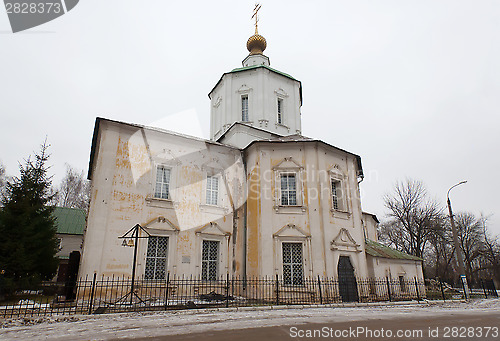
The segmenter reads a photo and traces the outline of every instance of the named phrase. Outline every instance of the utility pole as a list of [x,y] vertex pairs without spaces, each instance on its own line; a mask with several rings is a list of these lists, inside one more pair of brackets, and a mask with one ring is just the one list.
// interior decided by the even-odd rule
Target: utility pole
[[453,237],[455,248],[455,253],[458,265],[459,274],[464,292],[465,299],[469,298],[467,293],[468,287],[465,271],[464,263],[460,245],[457,231],[454,220],[451,203],[449,196],[451,189],[467,182],[468,181],[461,181],[460,183],[456,184],[449,189],[447,195],[447,202],[448,208]]

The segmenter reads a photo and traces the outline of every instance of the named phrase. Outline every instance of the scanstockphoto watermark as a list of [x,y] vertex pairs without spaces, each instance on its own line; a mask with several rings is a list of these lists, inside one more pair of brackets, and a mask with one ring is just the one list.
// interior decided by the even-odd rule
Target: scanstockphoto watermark
[[328,338],[343,339],[347,338],[352,339],[382,339],[393,338],[398,340],[426,338],[463,339],[481,339],[485,337],[490,337],[497,338],[500,336],[498,327],[491,327],[487,326],[483,327],[430,327],[426,329],[387,329],[383,328],[373,329],[362,326],[337,329],[325,326],[321,328],[310,329],[294,327],[290,327],[289,334],[291,338]]
[[372,329],[362,326],[345,328],[343,329],[336,329],[326,326],[319,329],[303,329],[296,327],[291,327],[289,334],[291,338],[333,338],[337,339],[346,338],[362,338],[360,339],[370,338],[421,338],[425,335],[427,336],[422,329],[406,330],[402,329],[394,330],[381,328],[377,329]]
[[27,0],[4,0],[5,9],[8,16],[13,33],[22,31],[44,24],[57,18],[65,14],[74,8],[78,4],[79,0]]

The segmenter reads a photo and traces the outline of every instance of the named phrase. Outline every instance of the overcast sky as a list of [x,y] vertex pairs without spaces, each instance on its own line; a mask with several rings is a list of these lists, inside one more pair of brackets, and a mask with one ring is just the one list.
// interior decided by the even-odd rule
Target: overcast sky
[[[431,195],[444,205],[448,188],[464,179],[469,183],[452,190],[453,210],[493,215],[489,222],[495,233],[500,234],[500,181],[495,178],[500,168],[500,1],[418,0],[366,1],[289,1],[262,1],[259,31],[269,42],[265,54],[271,59],[271,66],[302,81],[303,89],[302,126],[304,135],[320,139],[361,156],[366,177],[361,185],[363,209],[384,218],[383,194],[390,191],[396,181],[409,177],[424,181]],[[10,175],[16,175],[18,162],[37,149],[47,135],[51,148],[54,178],[57,183],[64,176],[65,162],[87,172],[93,128],[96,116],[147,125],[174,116],[177,120],[170,129],[208,137],[210,112],[208,94],[223,73],[240,66],[247,54],[246,41],[253,32],[251,19],[254,1],[177,1],[83,0],[69,13],[51,22],[24,32],[12,34],[6,12],[0,9],[0,106],[1,110],[0,159]],[[186,115],[173,115],[188,110]]]

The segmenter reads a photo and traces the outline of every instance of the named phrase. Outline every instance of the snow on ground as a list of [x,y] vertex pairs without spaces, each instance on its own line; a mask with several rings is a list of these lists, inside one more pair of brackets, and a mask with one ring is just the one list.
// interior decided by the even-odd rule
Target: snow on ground
[[58,340],[103,340],[193,333],[217,330],[239,329],[271,326],[294,325],[313,322],[317,323],[359,321],[371,319],[384,319],[426,316],[441,316],[453,314],[482,314],[495,311],[500,313],[500,299],[487,299],[468,302],[449,302],[443,303],[431,302],[417,303],[353,304],[338,305],[326,307],[308,307],[284,306],[214,309],[112,314],[94,315],[80,315],[0,320],[0,340],[37,340],[41,339]]

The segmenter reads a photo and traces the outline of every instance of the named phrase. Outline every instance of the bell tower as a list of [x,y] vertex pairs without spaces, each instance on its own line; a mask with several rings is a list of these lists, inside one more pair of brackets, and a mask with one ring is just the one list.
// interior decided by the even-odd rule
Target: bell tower
[[[219,141],[223,136],[227,144],[227,134],[246,134],[246,136],[241,136],[245,142],[237,142],[235,146],[242,147],[249,141],[261,138],[268,138],[272,135],[287,136],[285,135],[301,134],[301,117],[302,93],[301,82],[287,74],[270,67],[269,58],[263,54],[267,46],[267,41],[258,31],[258,13],[261,8],[260,4],[255,6],[252,17],[255,21],[255,32],[247,41],[247,48],[250,54],[242,61],[242,67],[225,72],[209,94],[211,102],[211,120],[210,135],[212,140]],[[239,125],[238,132],[227,132],[234,127]],[[258,129],[243,129],[242,126],[257,128]],[[267,132],[269,134],[261,134],[256,131]]]

